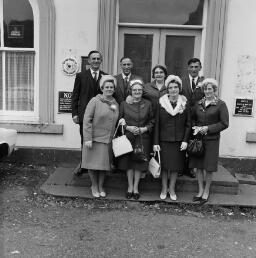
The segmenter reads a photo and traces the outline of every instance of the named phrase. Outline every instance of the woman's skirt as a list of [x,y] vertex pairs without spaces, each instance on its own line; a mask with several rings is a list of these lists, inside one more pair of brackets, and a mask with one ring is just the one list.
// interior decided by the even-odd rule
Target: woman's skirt
[[192,168],[204,169],[207,171],[212,172],[216,172],[218,168],[219,147],[219,140],[204,140],[203,143],[205,148],[205,152],[203,156],[201,157],[189,157],[189,167]]
[[108,171],[110,170],[111,160],[111,153],[110,155],[111,144],[107,144],[98,142],[93,142],[92,144],[92,148],[90,149],[83,145],[82,154],[82,162],[81,167],[84,168],[91,170],[104,170]]
[[161,143],[160,141],[161,153],[160,151],[161,163],[161,167],[165,170],[169,170],[172,172],[181,172],[184,170],[185,166],[185,158],[186,152],[184,151],[180,151],[181,142],[170,142],[162,141]]
[[[150,157],[151,143],[150,137],[148,136],[144,136],[144,134],[142,138],[142,142],[144,149],[144,151],[147,157],[148,161],[141,162],[137,161],[134,161],[132,158],[132,153],[125,154],[117,158],[116,162],[117,164],[117,168],[121,170],[126,170],[130,169],[137,170],[144,172],[148,171],[148,165]],[[131,141],[131,142],[134,148],[135,142]]]

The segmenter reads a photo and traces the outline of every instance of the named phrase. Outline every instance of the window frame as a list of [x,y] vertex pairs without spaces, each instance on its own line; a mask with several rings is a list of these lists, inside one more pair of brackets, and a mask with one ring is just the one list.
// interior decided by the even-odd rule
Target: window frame
[[[33,13],[34,31],[34,47],[32,48],[7,47],[3,46],[4,44],[4,29],[3,22],[4,18],[3,13],[3,0],[0,0],[0,9],[1,33],[1,37],[0,52],[2,52],[2,72],[3,94],[5,94],[5,60],[5,56],[7,52],[33,52],[35,60],[33,70],[34,68],[34,111],[26,111],[4,110],[6,109],[0,110],[0,122],[39,122],[39,83],[38,72],[39,66],[38,68],[39,38],[38,34],[39,30],[39,15],[38,8],[36,0],[27,0],[31,7]],[[3,107],[5,107],[5,98],[3,95]]]

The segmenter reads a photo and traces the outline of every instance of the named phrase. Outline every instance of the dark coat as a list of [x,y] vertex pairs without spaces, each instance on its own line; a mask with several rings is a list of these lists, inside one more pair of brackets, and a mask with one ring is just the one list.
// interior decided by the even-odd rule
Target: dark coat
[[224,101],[220,100],[217,97],[215,101],[206,107],[205,106],[205,98],[203,98],[203,99],[197,102],[193,110],[192,117],[192,126],[196,125],[199,126],[208,126],[208,131],[206,135],[204,137],[205,140],[218,140],[220,136],[220,132],[225,129],[228,128],[229,124],[229,115],[227,107]]
[[182,142],[188,142],[190,136],[191,128],[191,122],[190,107],[187,105],[185,109],[182,114],[178,113],[177,115],[173,116],[168,113],[159,103],[157,106],[155,123],[154,138],[154,145],[158,145],[162,141],[173,142],[177,141]]
[[[113,96],[120,105],[122,101],[125,101],[127,96],[130,95],[128,88],[129,88],[128,86],[126,90],[125,87],[125,83],[123,79],[122,74],[119,74],[115,76],[115,77],[117,81],[117,86],[115,92]],[[130,80],[130,81],[134,79],[138,79],[142,80],[142,78],[136,75],[132,74],[131,73]]]
[[107,74],[101,71],[100,70],[97,82],[96,83],[92,76],[90,69],[89,69],[84,72],[77,73],[75,80],[74,85],[72,96],[72,117],[78,115],[79,119],[79,123],[82,124],[86,107],[90,100],[98,94],[102,93],[99,87],[99,82],[102,76],[103,75]]
[[148,99],[152,104],[154,113],[156,111],[157,105],[159,102],[159,98],[166,94],[167,92],[167,90],[165,86],[162,87],[159,91],[156,85],[156,83],[157,82],[153,81],[152,82],[145,84],[143,92],[143,98]]
[[[187,99],[189,102],[191,107],[193,107],[197,101],[201,100],[204,96],[204,93],[202,88],[200,87],[196,87],[194,91],[193,92],[191,88],[189,76],[188,75],[182,78],[182,88],[181,95],[184,95]],[[196,83],[196,85],[198,85],[198,83],[203,81],[204,79],[204,77],[198,77],[198,79]]]

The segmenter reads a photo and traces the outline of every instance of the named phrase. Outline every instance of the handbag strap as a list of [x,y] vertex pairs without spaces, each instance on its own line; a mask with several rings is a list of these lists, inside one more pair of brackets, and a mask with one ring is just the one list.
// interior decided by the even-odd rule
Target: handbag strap
[[114,133],[113,137],[114,139],[118,130],[119,126],[121,126],[122,134],[123,136],[124,134],[124,126],[119,123],[118,124]]
[[154,158],[156,156],[156,152],[157,154],[158,162],[161,167],[160,151],[155,151],[154,154]]

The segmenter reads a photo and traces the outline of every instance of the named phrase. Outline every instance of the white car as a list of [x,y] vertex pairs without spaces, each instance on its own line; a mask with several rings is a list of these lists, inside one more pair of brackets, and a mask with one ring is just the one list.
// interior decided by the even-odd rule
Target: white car
[[9,156],[13,151],[16,144],[17,136],[17,131],[13,129],[10,129],[0,128],[0,158],[2,158],[6,156]]

